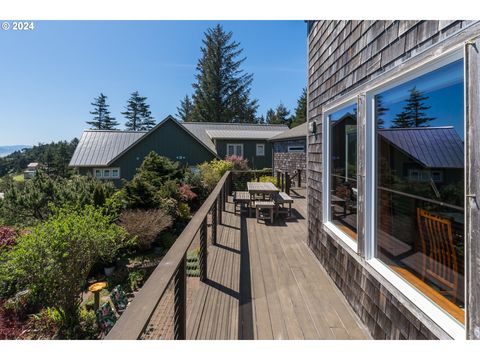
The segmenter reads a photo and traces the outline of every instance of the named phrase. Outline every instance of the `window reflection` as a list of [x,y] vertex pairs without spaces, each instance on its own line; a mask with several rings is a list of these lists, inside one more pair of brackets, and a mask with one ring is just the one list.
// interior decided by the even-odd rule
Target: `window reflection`
[[384,262],[460,322],[464,324],[464,285],[464,127],[463,60],[459,60],[380,94],[375,97],[376,107],[378,157],[377,162],[377,257]]
[[358,193],[357,186],[357,110],[356,103],[333,113],[328,116],[330,127],[330,191],[331,221],[354,240],[357,238],[357,197]]

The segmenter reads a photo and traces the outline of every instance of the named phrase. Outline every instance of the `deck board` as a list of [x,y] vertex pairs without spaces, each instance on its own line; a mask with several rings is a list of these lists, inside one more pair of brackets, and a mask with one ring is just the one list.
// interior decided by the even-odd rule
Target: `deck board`
[[205,283],[201,283],[187,315],[187,338],[192,339],[366,339],[370,336],[355,314],[306,244],[307,234],[307,207],[304,190],[298,190],[299,197],[293,194],[294,200],[293,206],[295,218],[290,220],[277,219],[273,224],[257,223],[256,218],[250,218],[233,213],[233,204],[229,202],[223,215],[223,224],[218,227],[218,245],[209,245],[208,250],[208,278]]

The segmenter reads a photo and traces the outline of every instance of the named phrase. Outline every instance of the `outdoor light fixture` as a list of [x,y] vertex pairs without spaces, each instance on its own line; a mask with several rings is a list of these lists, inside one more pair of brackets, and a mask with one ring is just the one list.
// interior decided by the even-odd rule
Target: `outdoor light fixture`
[[313,134],[316,134],[317,132],[317,126],[316,121],[313,121],[309,123],[309,132]]

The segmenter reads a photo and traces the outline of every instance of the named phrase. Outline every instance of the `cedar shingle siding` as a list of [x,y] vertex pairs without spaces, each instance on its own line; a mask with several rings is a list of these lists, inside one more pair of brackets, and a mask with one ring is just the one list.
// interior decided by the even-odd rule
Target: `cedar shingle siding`
[[479,24],[472,21],[309,21],[308,29],[308,120],[317,122],[317,136],[308,133],[308,177],[309,245],[358,315],[367,326],[374,338],[381,339],[421,339],[448,338],[447,334],[379,275],[358,255],[336,240],[327,235],[322,228],[322,106],[347,94],[353,94],[369,81],[383,76],[388,70],[400,68],[418,55],[437,49],[432,56],[442,54],[442,43],[455,41],[460,45],[470,38],[479,34]]

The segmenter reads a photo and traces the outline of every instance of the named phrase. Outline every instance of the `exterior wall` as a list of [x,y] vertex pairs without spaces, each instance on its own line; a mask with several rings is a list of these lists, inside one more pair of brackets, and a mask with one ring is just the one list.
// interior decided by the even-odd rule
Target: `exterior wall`
[[[219,158],[224,159],[226,156],[227,144],[243,144],[244,158],[248,159],[248,163],[251,169],[255,169],[272,168],[272,144],[265,140],[237,140],[233,139],[229,140],[221,140],[216,140],[216,147]],[[256,156],[256,144],[265,144],[265,156]]]
[[[348,95],[364,91],[370,82],[385,79],[420,58],[424,60],[440,54],[449,46],[461,45],[466,41],[480,34],[480,24],[470,21],[317,21],[308,23],[309,34],[308,75],[308,120],[317,122],[317,135],[308,134],[308,177],[307,181],[308,195],[309,231],[308,244],[361,319],[366,325],[375,339],[421,339],[450,338],[447,334],[368,264],[361,255],[355,253],[332,234],[327,234],[322,225],[322,118],[323,106]],[[359,239],[360,254],[361,243]]]
[[[185,165],[194,166],[206,161],[210,161],[216,157],[188,133],[172,121],[168,120],[162,126],[158,127],[155,131],[129,150],[122,156],[107,167],[119,167],[121,179],[130,180],[134,177],[138,168],[142,163],[146,155],[153,151],[174,161],[178,161]],[[92,174],[94,168],[79,168],[80,174]],[[121,184],[121,180],[109,180],[114,182],[117,186]]]
[[[273,166],[274,170],[277,169],[286,170],[291,173],[298,169],[302,169],[303,178],[306,170],[306,140],[300,139],[293,139],[291,140],[281,141],[277,141],[273,142]],[[288,153],[288,146],[305,146],[305,152],[301,153]]]

